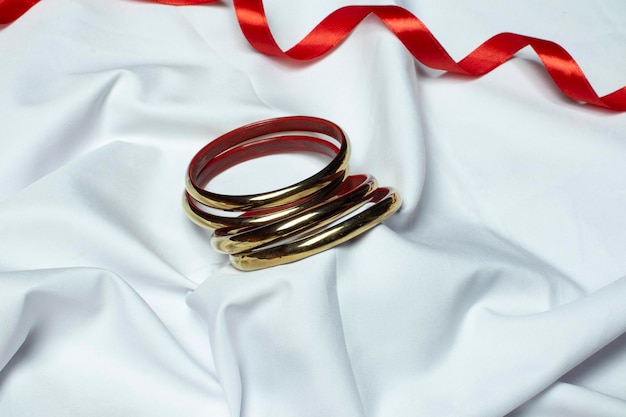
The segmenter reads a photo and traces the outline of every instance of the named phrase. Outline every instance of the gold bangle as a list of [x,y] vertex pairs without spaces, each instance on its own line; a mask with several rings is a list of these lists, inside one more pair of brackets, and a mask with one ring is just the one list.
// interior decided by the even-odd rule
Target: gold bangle
[[245,271],[250,271],[294,262],[334,247],[361,234],[375,226],[397,211],[401,204],[401,199],[398,193],[391,189],[385,188],[378,188],[374,193],[372,199],[375,203],[364,210],[335,225],[302,238],[277,246],[239,253],[230,255],[230,262],[235,268]]
[[373,177],[364,175],[350,177],[331,195],[322,202],[311,207],[298,210],[277,220],[256,226],[240,228],[223,228],[215,230],[211,240],[212,247],[218,252],[233,254],[252,250],[293,236],[304,231],[311,231],[325,226],[365,205],[371,198],[371,194],[377,189],[376,181]]
[[[273,208],[270,210],[257,210],[248,212],[246,216],[230,216],[220,215],[203,209],[190,193],[186,192],[184,193],[182,202],[184,210],[187,215],[193,222],[202,227],[219,230],[223,228],[234,229],[240,229],[253,227],[257,227],[280,220],[321,203],[328,193],[343,182],[347,171],[343,171],[340,176],[331,179],[329,183],[325,183],[325,187],[299,201]],[[208,209],[217,209],[214,207],[210,207],[204,206]]]

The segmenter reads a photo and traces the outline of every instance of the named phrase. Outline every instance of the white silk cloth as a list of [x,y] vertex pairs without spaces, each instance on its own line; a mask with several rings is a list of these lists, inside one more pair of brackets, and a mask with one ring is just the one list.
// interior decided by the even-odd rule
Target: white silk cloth
[[[626,116],[565,100],[530,49],[479,80],[445,74],[420,66],[381,23],[370,17],[335,51],[316,62],[302,63],[273,59],[253,50],[239,31],[231,1],[213,5],[176,7],[135,0],[43,0],[15,23],[0,30],[0,417],[44,416],[389,417],[405,416],[496,417],[626,417]],[[358,239],[300,262],[254,272],[238,272],[209,247],[209,233],[191,223],[180,208],[185,171],[190,158],[210,140],[238,126],[265,118],[300,114],[326,118],[342,126],[352,141],[351,172],[375,174],[381,185],[397,187],[405,201],[399,213]],[[495,33],[508,31],[555,41],[571,52],[601,96],[626,84],[626,4],[621,0],[550,2],[535,0],[493,1],[429,0],[395,2],[419,16],[457,61]],[[265,5],[272,30],[282,48],[291,47],[332,10],[351,3],[346,0],[308,1],[266,0]],[[270,164],[248,167],[248,177],[235,176],[221,185],[225,191],[300,179],[312,165],[300,155],[284,155]]]

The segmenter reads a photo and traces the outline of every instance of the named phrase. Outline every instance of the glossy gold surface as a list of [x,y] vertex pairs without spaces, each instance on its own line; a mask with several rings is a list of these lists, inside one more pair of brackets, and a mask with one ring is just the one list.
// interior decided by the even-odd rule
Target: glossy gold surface
[[334,197],[308,209],[296,209],[292,214],[256,228],[216,230],[211,240],[213,248],[220,252],[234,254],[251,250],[255,248],[288,238],[303,232],[311,231],[321,228],[358,209],[370,201],[372,194],[377,188],[375,179],[363,176],[365,180],[350,193],[339,197]]
[[[277,246],[230,255],[231,264],[236,268],[243,271],[251,271],[284,264],[294,262],[332,248],[355,237],[376,226],[398,210],[401,204],[401,198],[397,192],[390,190],[386,196],[372,206],[359,213],[344,220],[335,225],[305,237]],[[385,189],[377,189],[382,191]]]

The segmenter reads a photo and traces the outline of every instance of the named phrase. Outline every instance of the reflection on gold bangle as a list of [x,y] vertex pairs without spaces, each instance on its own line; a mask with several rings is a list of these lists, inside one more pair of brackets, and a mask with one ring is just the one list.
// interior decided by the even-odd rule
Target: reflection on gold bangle
[[375,192],[375,203],[361,212],[328,228],[310,235],[278,246],[259,249],[230,255],[231,264],[239,270],[249,271],[275,266],[296,261],[332,248],[357,236],[377,225],[396,211],[401,206],[401,198],[395,191],[385,188],[378,188]]
[[264,246],[274,242],[286,239],[299,233],[311,231],[325,226],[365,205],[372,198],[372,194],[376,189],[376,180],[370,176],[361,175],[349,177],[344,183],[345,192],[330,196],[322,202],[310,208],[302,208],[289,215],[267,224],[260,225],[256,227],[238,228],[224,228],[215,230],[211,242],[214,249],[219,252],[233,254],[251,250],[256,247]]

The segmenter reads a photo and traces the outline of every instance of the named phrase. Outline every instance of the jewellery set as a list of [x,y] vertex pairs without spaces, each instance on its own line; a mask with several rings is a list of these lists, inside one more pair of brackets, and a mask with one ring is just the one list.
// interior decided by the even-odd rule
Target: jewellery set
[[[401,198],[394,189],[378,186],[375,179],[368,175],[348,175],[350,146],[347,136],[337,125],[324,119],[302,116],[293,116],[260,121],[238,128],[215,139],[198,152],[189,165],[183,202],[186,214],[199,226],[215,230],[210,242],[216,251],[229,254],[231,263],[237,269],[249,271],[293,262],[334,247],[372,228],[397,211],[401,204]],[[269,155],[295,152],[305,152],[323,155],[331,161],[317,173],[295,184],[279,189],[252,195],[225,195],[208,191],[206,187],[217,175],[242,162]]]

